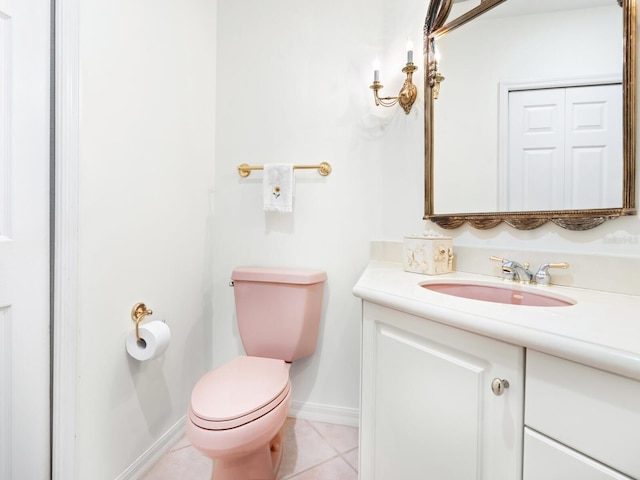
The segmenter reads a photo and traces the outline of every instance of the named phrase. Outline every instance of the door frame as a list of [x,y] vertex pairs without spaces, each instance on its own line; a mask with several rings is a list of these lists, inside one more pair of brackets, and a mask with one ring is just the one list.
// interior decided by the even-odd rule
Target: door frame
[[78,252],[79,144],[79,0],[52,0],[55,38],[54,59],[55,90],[54,94],[55,130],[55,166],[52,173],[55,190],[54,199],[52,316],[51,320],[52,348],[51,474],[53,480],[71,480],[76,478],[76,438],[77,372]]
[[503,207],[508,204],[507,191],[505,187],[508,183],[508,170],[507,165],[509,153],[508,146],[509,93],[513,91],[590,86],[622,83],[622,73],[614,74],[553,78],[513,81],[501,81],[499,85],[498,108],[498,180],[498,211],[505,211]]

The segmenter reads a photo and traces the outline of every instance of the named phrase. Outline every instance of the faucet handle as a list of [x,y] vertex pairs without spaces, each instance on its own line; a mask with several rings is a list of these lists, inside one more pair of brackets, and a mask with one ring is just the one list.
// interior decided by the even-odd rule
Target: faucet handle
[[494,256],[490,256],[489,258],[491,262],[492,261],[504,263],[507,261],[506,259]]
[[547,264],[548,268],[565,269],[569,268],[569,264],[566,262],[563,262],[559,263],[553,263]]
[[549,263],[541,265],[536,274],[535,275],[536,284],[546,286],[550,284],[551,276],[548,272],[549,267],[550,268],[565,269],[569,268],[569,264],[567,262],[563,262],[559,263]]

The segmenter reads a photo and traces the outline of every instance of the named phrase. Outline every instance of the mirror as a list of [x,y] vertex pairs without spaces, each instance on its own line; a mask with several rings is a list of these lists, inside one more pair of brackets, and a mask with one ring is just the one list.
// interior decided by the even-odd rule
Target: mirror
[[590,229],[611,218],[635,214],[635,114],[636,0],[431,0],[425,23],[425,188],[425,217],[445,228],[455,228],[467,222],[479,229],[492,228],[503,222],[519,229],[534,229],[550,221],[570,230]]

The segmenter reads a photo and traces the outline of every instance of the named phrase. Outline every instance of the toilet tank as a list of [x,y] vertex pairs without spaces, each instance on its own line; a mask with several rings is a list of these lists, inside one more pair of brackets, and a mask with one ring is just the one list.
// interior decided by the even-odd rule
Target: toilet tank
[[323,290],[326,273],[320,270],[311,270],[253,267],[236,267],[232,274],[238,327],[246,355],[280,359],[289,362],[310,355],[315,351],[322,308]]

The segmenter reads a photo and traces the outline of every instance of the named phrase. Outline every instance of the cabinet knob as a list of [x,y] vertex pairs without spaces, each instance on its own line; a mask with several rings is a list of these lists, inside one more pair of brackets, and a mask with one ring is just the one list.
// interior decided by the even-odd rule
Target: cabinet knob
[[498,396],[502,395],[503,394],[505,389],[509,388],[509,384],[508,380],[504,379],[494,378],[491,384],[491,388],[494,394]]

